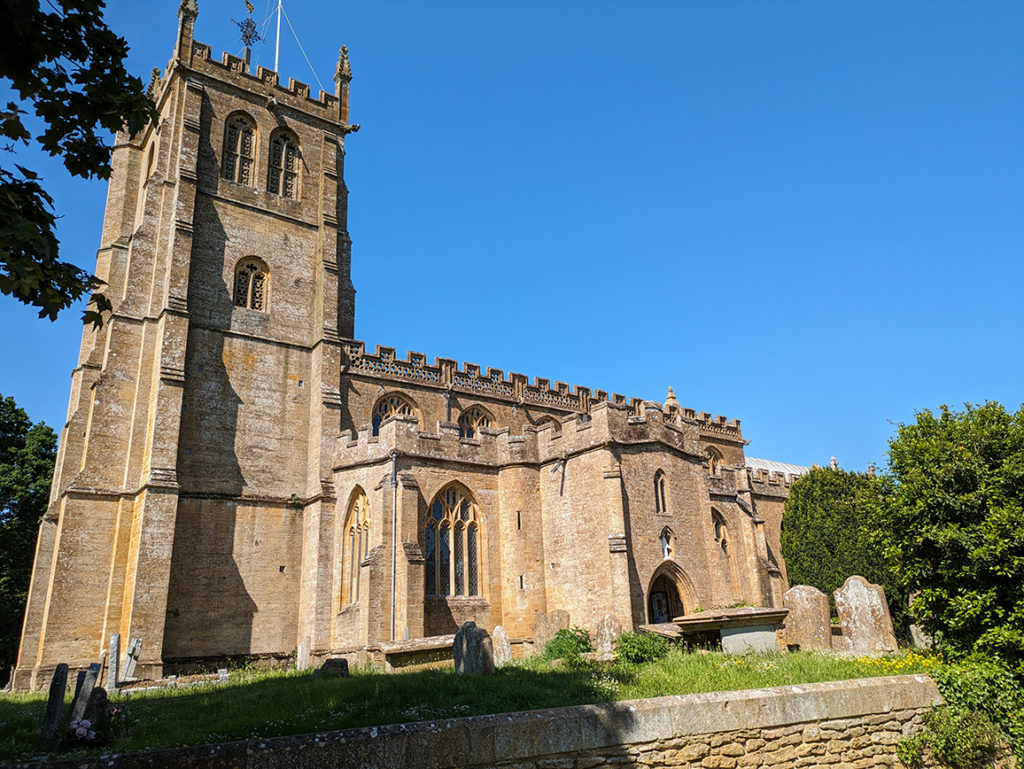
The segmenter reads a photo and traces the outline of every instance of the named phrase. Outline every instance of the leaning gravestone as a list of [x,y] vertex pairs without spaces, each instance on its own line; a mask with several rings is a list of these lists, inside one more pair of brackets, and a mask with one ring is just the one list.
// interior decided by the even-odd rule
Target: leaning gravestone
[[485,629],[476,627],[475,622],[468,621],[456,632],[453,645],[453,654],[456,673],[473,675],[488,674],[493,674],[495,669],[493,650],[491,639]]
[[537,613],[534,619],[533,634],[534,653],[543,653],[545,647],[555,636],[558,630],[569,628],[570,615],[567,611],[559,609],[548,613]]
[[80,720],[83,718],[94,688],[98,680],[101,667],[99,663],[92,663],[87,670],[81,687],[72,703],[70,717],[70,721]]
[[65,691],[67,687],[68,665],[64,663],[59,663],[56,668],[50,685],[48,701],[44,717],[40,750],[48,753],[55,749],[59,741],[61,720]]
[[348,659],[344,658],[327,658],[313,674],[313,678],[317,679],[322,678],[326,678],[349,677]]
[[884,591],[881,586],[871,584],[861,576],[855,575],[848,578],[844,584],[834,595],[843,635],[847,640],[849,654],[875,656],[896,652],[898,648]]
[[498,625],[494,629],[492,637],[492,644],[495,666],[500,667],[508,664],[512,662],[512,654],[510,640],[506,632],[502,626]]
[[614,654],[615,643],[622,634],[623,630],[622,623],[613,614],[606,614],[598,625],[596,630],[595,639],[595,652],[601,657],[609,656]]
[[798,585],[785,592],[783,602],[785,608],[790,609],[785,621],[785,644],[798,646],[800,650],[828,650],[832,649],[830,610],[828,598],[818,589],[807,585]]
[[141,652],[142,644],[142,638],[135,637],[130,639],[129,643],[126,650],[124,668],[121,674],[121,681],[134,680],[136,666]]
[[107,673],[106,680],[106,689],[110,691],[116,691],[119,682],[120,642],[121,637],[119,633],[115,633],[110,638]]

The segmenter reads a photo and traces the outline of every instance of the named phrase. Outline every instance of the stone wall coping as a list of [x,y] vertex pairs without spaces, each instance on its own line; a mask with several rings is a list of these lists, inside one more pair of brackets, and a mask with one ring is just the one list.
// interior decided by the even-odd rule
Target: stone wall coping
[[943,700],[930,676],[918,674],[807,684],[752,690],[666,696],[650,699],[352,729],[329,732],[128,754],[17,764],[25,769],[96,769],[113,766],[129,769],[165,767],[224,769],[268,769],[338,767],[433,769],[456,766],[489,766],[554,754],[564,754],[683,736],[718,733],[851,718],[932,707]]

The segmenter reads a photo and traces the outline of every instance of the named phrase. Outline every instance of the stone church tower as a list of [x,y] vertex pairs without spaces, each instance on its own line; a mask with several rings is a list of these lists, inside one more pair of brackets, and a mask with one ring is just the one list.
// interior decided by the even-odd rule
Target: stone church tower
[[[158,125],[116,139],[97,271],[115,308],[101,331],[86,328],[73,378],[67,425],[62,433],[50,507],[41,528],[17,673],[17,685],[63,661],[80,664],[94,657],[112,632],[144,638],[139,672],[158,672],[165,656],[200,656],[211,650],[253,648],[239,633],[261,638],[263,648],[294,649],[297,629],[312,621],[324,586],[315,566],[303,572],[299,565],[318,551],[317,520],[334,505],[330,481],[332,443],[340,431],[340,339],[352,337],[354,304],[343,170],[350,73],[344,53],[337,69],[335,93],[311,98],[309,86],[292,80],[285,88],[271,70],[249,71],[239,58],[212,59],[208,47],[193,41],[196,2],[181,3],[175,52],[164,74],[154,73],[152,92],[161,115]],[[258,608],[247,595],[244,583],[252,578],[281,600]]]
[[500,623],[517,642],[529,643],[535,613],[569,609],[573,623],[592,629],[609,613],[631,627],[721,605],[778,606],[787,583],[779,546],[782,506],[796,468],[747,458],[739,422],[682,407],[671,391],[663,404],[471,364],[410,352],[403,361],[390,346],[370,351],[352,336],[354,309],[344,165],[351,72],[343,48],[332,93],[312,98],[308,87],[225,54],[218,62],[194,36],[196,0],[182,0],[173,59],[151,84],[161,120],[133,136],[117,135],[97,269],[114,307],[102,330],[85,329],[61,439],[49,510],[41,524],[15,682],[18,688],[44,685],[58,662],[80,668],[97,659],[112,634],[142,638],[141,676],[222,665],[227,656],[286,661],[300,647],[319,658],[334,655],[393,666],[432,649],[443,655],[457,626],[470,619],[491,630]]

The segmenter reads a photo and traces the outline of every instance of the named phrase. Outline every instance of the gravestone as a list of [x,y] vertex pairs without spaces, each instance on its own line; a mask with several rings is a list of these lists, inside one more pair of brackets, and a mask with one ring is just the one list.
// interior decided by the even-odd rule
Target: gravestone
[[493,648],[490,636],[485,629],[477,627],[475,622],[469,621],[463,624],[455,634],[453,646],[453,654],[456,673],[474,675],[493,674],[495,670]]
[[80,689],[72,704],[70,716],[69,720],[73,721],[82,719],[98,679],[101,667],[99,663],[92,663],[86,672]]
[[622,623],[613,614],[605,614],[601,621],[597,627],[595,637],[595,652],[600,658],[611,657],[614,653],[615,647],[615,643],[622,634],[623,630]]
[[100,731],[104,729],[109,719],[108,707],[109,705],[107,693],[103,687],[95,687],[92,692],[86,705],[84,713],[84,717],[92,723],[94,731]]
[[830,609],[828,599],[819,589],[806,585],[798,585],[785,592],[783,604],[789,611],[785,621],[784,632],[786,644],[798,646],[800,650],[832,650]]
[[119,682],[120,642],[120,635],[118,632],[110,637],[106,683],[106,688],[111,691],[116,691]]
[[72,700],[74,702],[78,698],[85,680],[86,673],[85,669],[77,671],[75,688]]
[[218,681],[222,683],[229,681],[229,673],[227,668],[220,668],[217,672],[218,677]]
[[299,670],[307,669],[310,665],[310,656],[308,638],[307,641],[299,644],[297,648],[296,659],[296,668]]
[[908,597],[908,608],[910,613],[911,619],[916,621],[909,625],[909,630],[912,642],[915,647],[921,649],[932,649],[934,645],[931,635],[925,632],[923,628],[917,623],[914,615],[913,606],[914,600],[920,595],[920,591],[915,591]]
[[840,620],[843,636],[847,639],[848,651],[853,655],[878,656],[897,651],[897,644],[883,587],[872,584],[858,574],[848,578],[842,587],[834,593],[837,610]]
[[555,636],[559,629],[568,629],[570,618],[568,611],[559,609],[546,614],[541,612],[535,615],[533,626],[533,635],[534,653],[543,653],[545,647]]
[[497,668],[508,664],[512,662],[512,654],[510,640],[506,632],[502,626],[498,625],[494,629],[492,637],[492,645],[494,657],[494,663]]
[[322,664],[313,674],[313,678],[326,678],[349,677],[348,659],[344,658],[327,658]]
[[129,643],[126,650],[124,668],[121,674],[121,681],[134,680],[135,674],[135,669],[141,652],[142,644],[142,638],[135,637],[130,639]]
[[68,665],[62,663],[57,665],[50,685],[49,696],[43,722],[40,750],[44,752],[50,752],[55,749],[59,741],[62,710],[65,693],[67,687]]

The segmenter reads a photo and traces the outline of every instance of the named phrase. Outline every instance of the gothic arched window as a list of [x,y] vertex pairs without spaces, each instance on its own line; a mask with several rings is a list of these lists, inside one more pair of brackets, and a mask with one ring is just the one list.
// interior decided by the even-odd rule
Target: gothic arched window
[[395,415],[417,415],[417,409],[414,403],[407,397],[398,393],[389,393],[381,398],[374,407],[372,414],[372,435],[378,435],[380,426],[385,420]]
[[654,480],[655,508],[657,513],[663,513],[667,512],[666,492],[666,479],[665,474],[661,469],[655,473]]
[[715,476],[719,475],[721,463],[723,458],[721,452],[716,448],[710,445],[706,450],[708,456],[707,465],[709,475]]
[[370,519],[368,501],[361,489],[357,489],[350,503],[342,531],[342,558],[341,563],[342,585],[341,605],[348,605],[358,601],[360,592],[360,564],[367,556],[369,548]]
[[252,120],[242,114],[237,114],[230,117],[225,125],[225,130],[222,163],[222,177],[227,180],[251,186],[253,182],[253,171],[255,155],[255,125]]
[[493,419],[489,412],[480,406],[474,406],[460,414],[458,422],[460,429],[460,436],[464,438],[473,438],[478,437],[479,428],[487,428],[491,427],[493,423]]
[[537,421],[536,426],[539,429],[543,429],[548,427],[552,427],[555,435],[561,435],[561,422],[553,417],[549,416],[545,416]]
[[476,506],[459,487],[449,486],[437,495],[429,507],[425,533],[424,550],[426,563],[425,572],[425,590],[427,595],[442,596],[479,596],[479,525]]
[[278,131],[271,136],[270,145],[268,171],[268,192],[285,198],[298,199],[299,161],[299,146],[296,138],[288,132]]
[[234,278],[233,301],[234,305],[262,312],[268,312],[269,306],[269,271],[263,261],[253,257],[249,257],[242,260],[236,265]]

